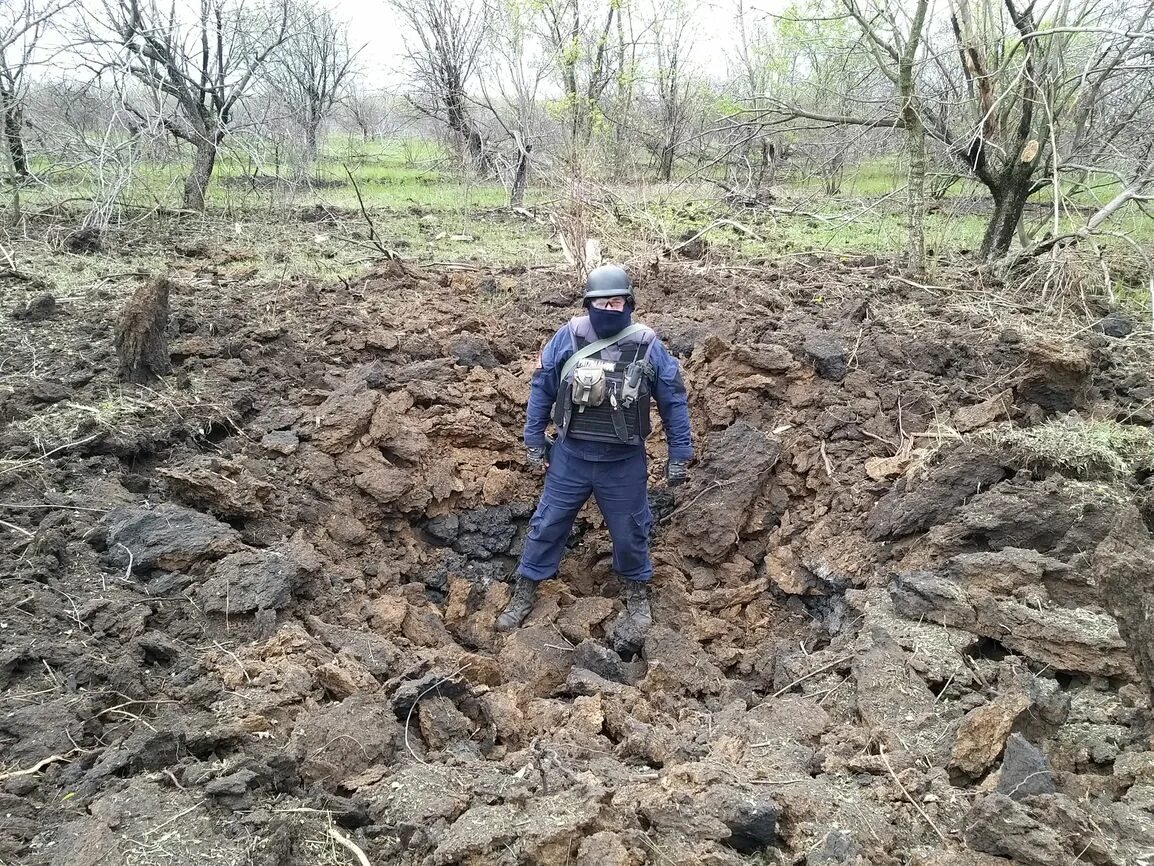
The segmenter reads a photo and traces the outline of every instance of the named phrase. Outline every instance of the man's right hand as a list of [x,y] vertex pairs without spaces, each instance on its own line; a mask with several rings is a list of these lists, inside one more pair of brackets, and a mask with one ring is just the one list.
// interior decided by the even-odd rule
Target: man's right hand
[[526,460],[531,470],[538,472],[545,472],[548,468],[548,463],[546,457],[547,453],[544,447],[537,448],[529,447],[526,450]]

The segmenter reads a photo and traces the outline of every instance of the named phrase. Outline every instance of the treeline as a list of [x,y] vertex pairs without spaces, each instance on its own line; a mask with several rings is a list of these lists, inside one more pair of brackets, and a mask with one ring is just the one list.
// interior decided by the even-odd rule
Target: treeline
[[[735,0],[724,6],[650,0],[384,0],[406,48],[389,73],[402,87],[371,86],[363,62],[374,51],[371,34],[352,34],[334,10],[307,0],[190,0],[180,5],[154,0],[4,0],[10,12],[0,32],[0,105],[7,170],[12,185],[75,164],[121,178],[134,161],[181,145],[185,167],[181,206],[202,209],[222,147],[247,151],[254,166],[309,168],[334,129],[364,140],[410,134],[438,136],[457,169],[503,182],[516,206],[529,183],[579,178],[669,181],[693,177],[718,183],[742,201],[757,203],[786,165],[836,194],[848,166],[881,156],[897,156],[907,211],[907,250],[915,267],[924,260],[923,225],[928,202],[965,178],[987,194],[989,219],[980,252],[987,260],[1041,252],[1100,233],[1121,208],[1144,206],[1154,182],[1154,5],[1142,0],[813,0],[772,15]],[[1054,208],[1053,220],[1032,236],[1023,228],[1023,209],[1042,195]],[[1071,203],[1089,214],[1069,231]]]

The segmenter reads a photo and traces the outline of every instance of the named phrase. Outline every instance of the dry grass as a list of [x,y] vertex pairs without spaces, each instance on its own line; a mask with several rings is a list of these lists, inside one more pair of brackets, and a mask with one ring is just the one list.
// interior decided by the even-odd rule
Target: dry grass
[[1148,428],[1106,420],[1059,419],[1029,428],[980,432],[974,439],[992,445],[1009,454],[1011,459],[1026,468],[1048,468],[1076,478],[1127,481],[1140,472],[1154,471],[1154,436]]

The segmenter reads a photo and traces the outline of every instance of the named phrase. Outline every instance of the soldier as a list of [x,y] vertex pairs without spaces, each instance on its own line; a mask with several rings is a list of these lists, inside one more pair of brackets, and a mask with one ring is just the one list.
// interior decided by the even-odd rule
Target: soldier
[[[605,265],[589,273],[582,300],[588,315],[575,317],[557,331],[543,350],[531,383],[524,437],[529,464],[545,471],[544,489],[529,528],[510,601],[495,623],[500,632],[519,627],[532,608],[538,583],[556,575],[576,515],[592,493],[613,538],[613,570],[622,581],[627,615],[641,631],[653,623],[647,586],[653,572],[648,543],[652,519],[647,496],[647,462],[644,443],[650,432],[650,399],[655,399],[668,445],[667,480],[671,486],[685,482],[692,451],[686,393],[679,366],[650,328],[631,321],[635,300],[629,275],[620,266]],[[546,429],[552,419],[556,440],[547,450]]]

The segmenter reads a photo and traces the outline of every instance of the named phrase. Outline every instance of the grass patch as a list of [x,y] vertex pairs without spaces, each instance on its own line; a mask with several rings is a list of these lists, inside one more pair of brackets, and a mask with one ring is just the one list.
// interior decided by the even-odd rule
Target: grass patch
[[1027,469],[1050,469],[1075,478],[1086,480],[1101,479],[1119,482],[1129,480],[1138,474],[1154,471],[1154,436],[1148,428],[1106,420],[1057,419],[1029,428],[984,432],[975,437],[980,441],[993,445],[1010,457],[1013,462]]

